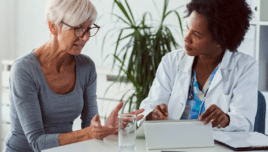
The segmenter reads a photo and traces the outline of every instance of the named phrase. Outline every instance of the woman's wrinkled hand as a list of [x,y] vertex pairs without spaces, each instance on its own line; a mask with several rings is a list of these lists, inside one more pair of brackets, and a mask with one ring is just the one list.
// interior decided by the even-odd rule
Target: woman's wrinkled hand
[[221,110],[222,109],[217,106],[217,105],[214,104],[210,106],[199,118],[200,121],[204,121],[203,122],[205,125],[212,121],[212,127],[224,128],[229,125],[230,119],[228,115]]
[[[107,119],[106,121],[106,125],[104,126],[110,127],[117,128],[116,132],[115,133],[119,132],[118,131],[118,114],[122,107],[123,107],[124,103],[122,100],[111,113]],[[144,110],[145,109],[141,109],[137,110],[126,114],[130,114],[139,115],[136,119],[137,121],[143,118],[145,116],[141,115],[138,114],[141,114]]]
[[89,137],[89,139],[102,139],[106,137],[115,133],[117,129],[118,128],[115,128],[111,126],[107,127],[109,126],[101,126],[101,122],[100,121],[99,116],[98,114],[94,116],[91,121],[91,125],[87,128],[87,132]]
[[168,109],[168,108],[166,104],[164,103],[161,104],[156,106],[153,110],[149,115],[147,120],[168,120],[168,114],[169,116]]

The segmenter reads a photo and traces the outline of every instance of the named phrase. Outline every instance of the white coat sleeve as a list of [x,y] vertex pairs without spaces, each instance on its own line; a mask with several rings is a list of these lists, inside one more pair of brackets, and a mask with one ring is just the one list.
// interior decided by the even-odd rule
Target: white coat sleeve
[[257,62],[254,60],[248,60],[241,63],[240,61],[240,65],[244,64],[244,67],[242,72],[238,79],[232,92],[231,99],[229,107],[229,112],[227,112],[230,118],[230,122],[228,126],[222,129],[224,131],[253,131],[254,127],[255,118],[257,110],[258,90],[258,72],[259,74]]
[[144,116],[142,120],[138,121],[138,126],[140,126],[145,120],[147,115],[158,105],[164,103],[167,105],[169,100],[172,89],[173,84],[172,79],[172,73],[174,73],[174,69],[172,72],[172,68],[171,59],[169,55],[167,55],[163,57],[162,60],[159,65],[156,74],[156,76],[151,87],[147,98],[146,98],[141,102],[140,109],[144,108],[146,110],[142,113]]

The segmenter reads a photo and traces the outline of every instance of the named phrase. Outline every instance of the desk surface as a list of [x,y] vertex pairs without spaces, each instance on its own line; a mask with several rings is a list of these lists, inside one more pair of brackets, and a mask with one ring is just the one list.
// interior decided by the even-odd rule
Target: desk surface
[[[41,152],[96,152],[105,151],[114,152],[118,152],[118,139],[116,135],[111,135],[113,136],[109,136],[102,140],[99,140],[95,139],[86,141],[58,147],[50,149],[44,150]],[[201,152],[205,152],[203,151],[210,152],[231,152],[233,151],[229,149],[220,145],[216,144],[215,147],[207,148],[201,148],[173,149],[167,149],[170,150],[184,151]],[[137,139],[136,142],[136,152],[161,152],[161,150],[147,150],[146,148],[146,144],[144,139]],[[263,152],[261,151],[256,151],[259,152]]]

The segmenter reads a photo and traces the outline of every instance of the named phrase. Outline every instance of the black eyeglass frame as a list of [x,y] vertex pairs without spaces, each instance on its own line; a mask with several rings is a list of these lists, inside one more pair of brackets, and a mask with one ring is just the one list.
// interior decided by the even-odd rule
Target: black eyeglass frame
[[[96,33],[92,36],[89,35],[89,37],[91,37],[95,36],[98,32],[100,28],[101,27],[95,24],[92,24],[96,27],[92,27],[91,29],[91,27],[87,29],[86,30],[84,28],[78,27],[74,27],[66,23],[65,23],[62,21],[61,23],[69,27],[74,29],[74,33],[76,37],[81,38],[82,37],[92,29],[94,28],[98,28],[97,29]],[[83,32],[82,36],[77,36],[76,31],[78,29],[82,29],[86,31]]]

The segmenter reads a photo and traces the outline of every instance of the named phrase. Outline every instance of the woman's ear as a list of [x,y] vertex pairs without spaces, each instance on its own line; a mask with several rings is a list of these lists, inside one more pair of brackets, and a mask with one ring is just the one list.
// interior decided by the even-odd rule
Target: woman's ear
[[58,34],[57,33],[57,26],[51,21],[48,22],[50,32],[54,35]]
[[214,46],[212,47],[217,48],[221,48],[221,45],[218,43],[214,41],[213,43],[215,44],[213,44]]

